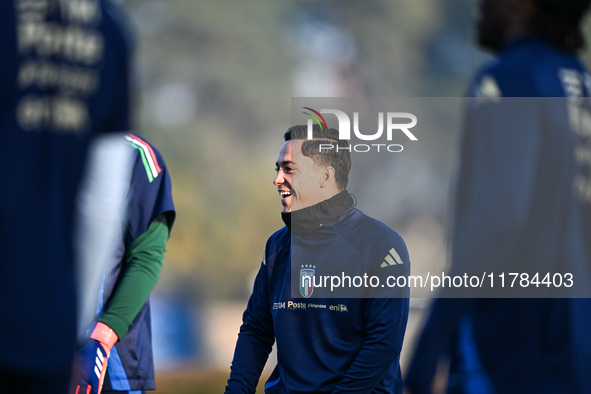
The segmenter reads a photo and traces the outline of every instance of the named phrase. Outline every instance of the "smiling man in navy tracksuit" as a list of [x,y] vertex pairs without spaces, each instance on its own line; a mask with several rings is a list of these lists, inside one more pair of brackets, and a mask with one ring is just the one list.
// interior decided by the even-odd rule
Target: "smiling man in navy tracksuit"
[[345,190],[351,165],[350,152],[346,149],[319,153],[321,143],[339,144],[340,148],[347,147],[347,142],[338,140],[338,131],[314,128],[314,139],[308,141],[306,126],[294,126],[288,130],[276,164],[277,175],[275,181],[283,206],[282,217],[286,225],[267,240],[263,261],[254,285],[254,289],[245,312],[225,393],[253,393],[273,345],[277,341],[278,363],[265,386],[266,393],[326,393],[351,392],[402,393],[402,386],[399,360],[408,314],[408,289],[364,286],[340,289],[337,297],[317,281],[310,279],[334,275],[352,277],[373,276],[379,278],[408,276],[410,265],[407,250],[401,237],[379,221],[370,218],[354,207],[351,195]]

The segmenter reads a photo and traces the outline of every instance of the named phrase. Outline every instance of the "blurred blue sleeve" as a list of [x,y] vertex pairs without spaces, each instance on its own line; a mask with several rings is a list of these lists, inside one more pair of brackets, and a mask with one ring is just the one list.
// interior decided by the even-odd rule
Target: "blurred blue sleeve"
[[535,116],[537,101],[529,99],[504,99],[500,101],[481,102],[477,99],[472,99],[469,104],[462,146],[460,168],[455,201],[452,253],[452,269],[458,273],[490,271],[494,267],[498,272],[504,267],[511,266],[511,260],[519,246],[520,236],[526,228],[532,200],[540,149],[540,117]]
[[[540,149],[540,127],[535,100],[489,100],[473,99],[469,102],[462,144],[459,173],[455,199],[451,275],[478,274],[485,272],[499,273],[515,266],[522,234],[526,233],[533,194]],[[440,358],[448,351],[462,316],[469,312],[474,303],[474,299],[460,298],[449,298],[449,289],[443,289],[438,298],[433,302],[430,313],[418,343],[405,382],[412,394],[431,392],[431,384]]]

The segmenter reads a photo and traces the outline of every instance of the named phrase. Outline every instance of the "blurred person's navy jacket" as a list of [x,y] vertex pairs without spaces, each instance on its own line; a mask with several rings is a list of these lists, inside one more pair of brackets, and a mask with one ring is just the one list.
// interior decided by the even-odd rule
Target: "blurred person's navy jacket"
[[76,2],[32,2],[4,1],[0,3],[0,54],[0,139],[3,149],[0,160],[3,173],[0,182],[0,313],[2,320],[0,327],[0,366],[15,370],[48,374],[56,372],[69,375],[75,349],[76,331],[76,300],[73,247],[76,196],[83,176],[89,142],[98,133],[129,131],[129,60],[132,45],[123,13],[111,1],[94,1],[83,15],[77,14],[81,5]]
[[[551,273],[569,271],[574,272],[574,280],[588,282],[587,270],[590,262],[591,214],[589,203],[582,200],[575,187],[577,177],[589,174],[589,167],[575,158],[576,147],[589,142],[573,131],[568,98],[583,97],[579,103],[588,102],[590,78],[577,56],[553,48],[537,37],[528,37],[513,42],[478,73],[469,90],[455,207],[452,252],[452,269],[457,273],[473,270],[490,273],[528,272]],[[406,382],[414,393],[428,392],[438,358],[445,354],[452,358],[448,386],[450,392],[547,393],[579,393],[589,389],[584,377],[591,370],[589,333],[591,310],[589,299],[535,298],[437,298],[419,342]]]

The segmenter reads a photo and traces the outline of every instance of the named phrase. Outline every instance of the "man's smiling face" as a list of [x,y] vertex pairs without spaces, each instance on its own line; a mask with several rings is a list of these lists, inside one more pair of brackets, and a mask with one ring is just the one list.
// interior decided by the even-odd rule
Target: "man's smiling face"
[[283,212],[290,212],[305,208],[316,204],[324,200],[321,187],[324,171],[322,167],[318,165],[309,157],[303,155],[301,147],[305,140],[289,140],[282,145],[276,164],[276,170],[277,174],[273,182],[276,186],[281,198],[281,202],[283,206]]

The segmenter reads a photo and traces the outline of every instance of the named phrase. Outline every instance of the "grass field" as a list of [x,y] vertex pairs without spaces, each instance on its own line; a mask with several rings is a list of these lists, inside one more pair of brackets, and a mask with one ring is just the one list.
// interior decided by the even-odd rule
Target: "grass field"
[[[176,372],[157,373],[156,380],[157,390],[153,393],[158,394],[218,394],[223,393],[229,375],[229,371],[218,371],[214,370],[210,371],[198,370],[192,371],[184,370]],[[263,393],[264,383],[268,377],[265,376],[260,379],[259,386],[256,393]]]

